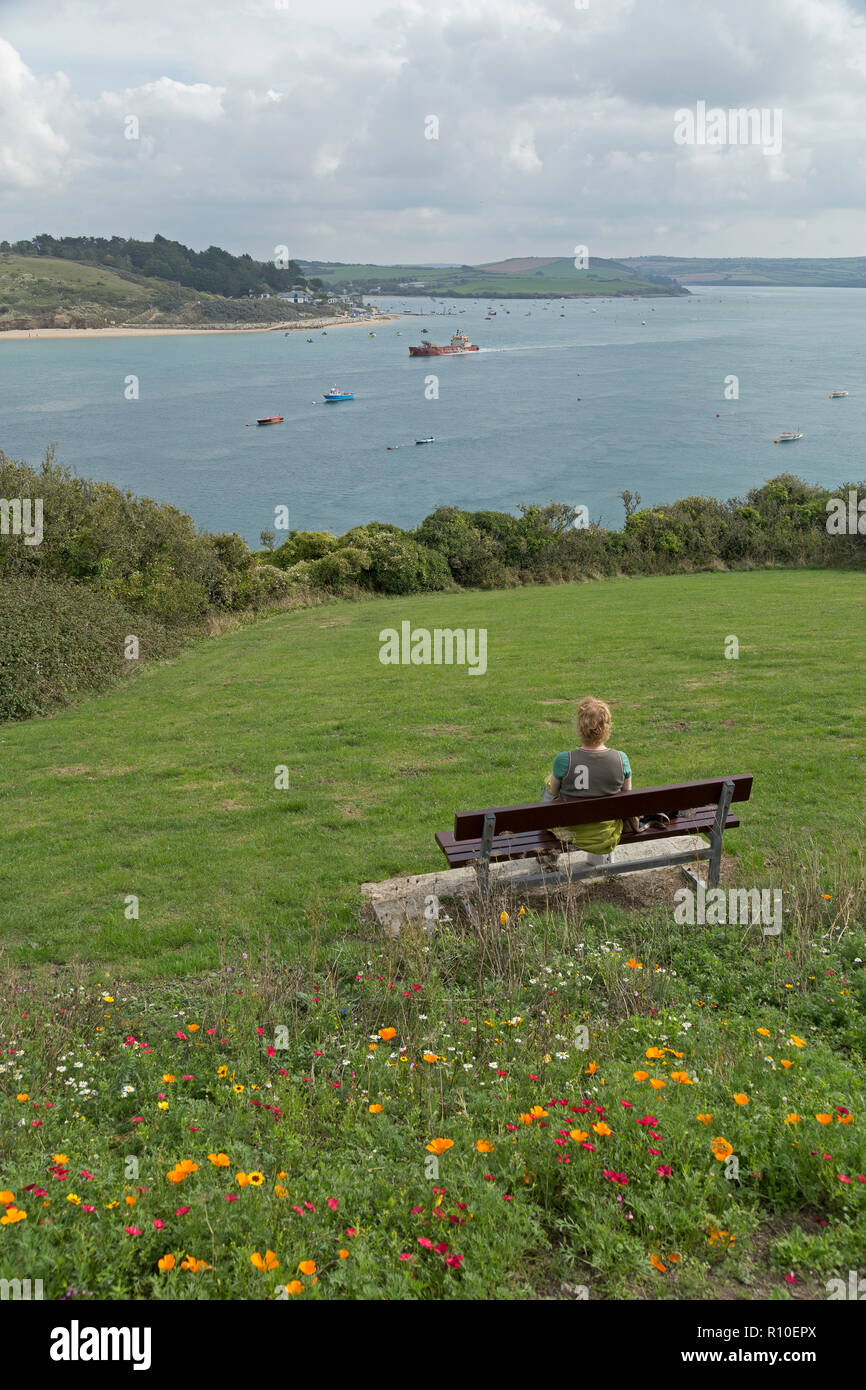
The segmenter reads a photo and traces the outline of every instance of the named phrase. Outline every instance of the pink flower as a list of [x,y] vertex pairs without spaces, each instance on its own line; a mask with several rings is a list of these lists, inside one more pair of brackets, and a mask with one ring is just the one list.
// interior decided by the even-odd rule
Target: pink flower
[[157,1218],[153,1220],[152,1224],[155,1230],[160,1230],[164,1228],[165,1224],[164,1220]]
[[269,1058],[275,1056],[276,1049],[270,1045],[266,1049],[266,1053]]
[[176,1216],[181,1216],[186,1214],[191,1210],[190,1206],[183,1206],[176,1209]]
[[502,1194],[503,1200],[507,1202],[513,1202],[513,1196],[508,1194]]
[[398,1259],[401,1261],[407,1261],[413,1259],[414,1257],[413,1253],[409,1252],[406,1252],[399,1254]]
[[464,1256],[456,1254],[452,1254],[445,1257],[445,1263],[448,1268],[459,1268]]
[[418,1243],[423,1249],[432,1250],[434,1249],[433,1243],[427,1238],[422,1236],[417,1238]]
[[144,1121],[144,1117],[138,1116],[132,1118],[132,1123],[138,1123]]
[[229,1202],[234,1202],[238,1201],[238,1194],[234,1193],[224,1194],[224,1199]]
[[659,1165],[656,1170],[659,1175],[665,1177],[670,1177],[672,1174],[672,1167],[669,1165]]
[[330,1209],[335,1211],[338,1209],[339,1203],[337,1199],[332,1197],[327,1199],[327,1204]]
[[258,1027],[256,1030],[257,1035],[259,1036],[263,1036],[265,1031],[262,1027]]
[[133,1236],[139,1236],[143,1233],[141,1230],[133,1226],[126,1226],[124,1229],[126,1234]]
[[346,1235],[353,1238],[356,1234],[356,1229],[351,1227],[347,1228]]
[[82,1204],[82,1210],[91,1213],[96,1211],[95,1205],[89,1204]]
[[796,1284],[797,1282],[796,1276],[791,1272],[785,1273],[785,1281],[789,1284]]
[[187,1040],[187,1036],[182,1030],[176,1030],[176,1037],[183,1040]]

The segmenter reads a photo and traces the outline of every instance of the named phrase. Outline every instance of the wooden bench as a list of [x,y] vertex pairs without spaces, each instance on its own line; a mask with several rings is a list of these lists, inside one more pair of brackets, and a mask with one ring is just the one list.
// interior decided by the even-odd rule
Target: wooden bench
[[[539,863],[538,873],[521,879],[521,886],[530,887],[677,865],[696,883],[696,875],[685,866],[703,858],[708,861],[708,886],[718,886],[724,830],[739,826],[740,820],[729,810],[731,803],[749,800],[753,775],[736,776],[645,788],[610,796],[524,804],[456,814],[454,832],[437,832],[436,839],[452,868],[475,866],[481,890],[487,892],[490,862],[533,857],[541,860],[580,848],[554,834],[554,827],[573,827],[606,820],[651,816],[662,812],[672,818],[664,828],[647,826],[636,832],[624,832],[619,844],[628,845],[698,834],[708,837],[709,844],[701,848],[611,863],[603,861],[560,873]],[[686,807],[695,808],[677,817],[672,813]]]

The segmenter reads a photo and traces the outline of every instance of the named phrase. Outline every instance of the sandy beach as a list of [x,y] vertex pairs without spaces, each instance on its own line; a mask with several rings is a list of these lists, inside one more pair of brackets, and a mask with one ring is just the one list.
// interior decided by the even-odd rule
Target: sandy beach
[[231,326],[141,327],[126,325],[94,329],[66,328],[51,328],[0,330],[0,339],[91,339],[142,336],[176,336],[183,335],[287,332],[355,325],[362,326],[387,323],[394,319],[409,316],[400,314],[359,316],[296,320],[281,323]]

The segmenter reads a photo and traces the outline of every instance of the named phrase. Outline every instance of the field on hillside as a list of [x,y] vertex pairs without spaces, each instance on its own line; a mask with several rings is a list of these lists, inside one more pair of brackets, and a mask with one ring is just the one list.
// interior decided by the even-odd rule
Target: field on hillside
[[51,257],[34,257],[0,253],[0,328],[63,326],[93,327],[129,323],[188,323],[230,320],[263,322],[289,319],[298,316],[294,307],[281,300],[226,299],[155,279],[144,279],[102,267]]
[[[1,729],[4,775],[0,796],[2,944],[16,963],[67,962],[77,956],[112,970],[147,976],[190,974],[214,965],[219,939],[295,944],[324,919],[336,935],[356,920],[360,882],[442,867],[433,832],[450,827],[455,810],[536,799],[555,753],[572,745],[574,701],[586,692],[608,699],[614,711],[613,745],[627,750],[637,786],[748,771],[755,775],[753,798],[725,843],[745,874],[769,873],[781,854],[815,839],[828,865],[845,866],[862,838],[866,589],[858,573],[763,571],[339,603],[275,617],[198,645],[191,653],[49,719]],[[487,628],[488,670],[478,677],[459,667],[384,666],[379,662],[379,632],[407,620],[416,627]],[[130,893],[140,899],[137,923],[123,915]],[[730,634],[740,641],[737,661],[723,655]],[[287,790],[273,786],[280,765],[289,768]]]
[[[429,268],[414,266],[337,265],[319,262],[301,262],[305,275],[319,278],[328,288],[339,289],[350,287],[368,292],[379,286],[407,296],[433,294],[442,296],[487,298],[492,301],[507,298],[574,296],[652,295],[681,293],[676,287],[654,284],[638,272],[631,273],[621,265],[592,258],[589,269],[575,270],[573,258],[515,258],[515,271],[507,270],[508,262],[484,266]],[[527,263],[539,261],[534,269]]]
[[[866,895],[863,842],[863,578],[855,573],[762,571],[324,605],[239,628],[49,720],[3,726],[0,807],[3,970],[0,974],[0,1278],[40,1277],[48,1299],[254,1300],[843,1299],[866,1246]],[[433,835],[460,808],[534,798],[555,752],[570,745],[574,698],[590,691],[610,699],[616,720],[611,744],[629,751],[637,784],[751,770],[756,789],[727,845],[729,880],[784,885],[783,931],[676,925],[669,901],[631,902],[612,884],[550,912],[537,903],[492,903],[478,921],[456,916],[393,940],[357,915],[359,881],[438,864]],[[401,625],[487,628],[488,671],[381,665],[380,630]],[[290,768],[289,789],[273,787],[278,766]],[[739,638],[739,659],[723,656],[731,636]]]

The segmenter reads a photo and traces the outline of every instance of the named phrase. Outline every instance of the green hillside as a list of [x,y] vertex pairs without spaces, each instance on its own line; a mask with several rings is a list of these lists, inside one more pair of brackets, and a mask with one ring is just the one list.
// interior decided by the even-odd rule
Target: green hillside
[[830,258],[696,258],[664,256],[647,256],[628,259],[622,262],[636,273],[668,276],[681,283],[694,283],[766,286],[866,287],[866,257]]
[[486,265],[436,268],[401,265],[384,266],[308,261],[299,262],[306,277],[319,279],[329,289],[373,293],[380,289],[384,293],[396,292],[404,296],[434,295],[453,297],[477,297],[500,300],[506,298],[675,295],[686,292],[672,280],[635,272],[622,263],[591,257],[588,269],[576,270],[573,258],[524,257]]
[[[125,324],[141,326],[181,326],[283,322],[298,316],[298,308],[281,299],[227,298],[155,279],[64,259],[0,253],[0,330],[57,327],[94,328]],[[333,311],[316,308],[317,313]]]
[[[269,618],[145,672],[107,697],[86,699],[52,719],[4,727],[4,783],[0,796],[2,942],[14,960],[35,963],[85,956],[108,967],[150,975],[190,974],[215,964],[218,939],[297,941],[319,916],[337,934],[356,920],[360,882],[440,866],[434,832],[449,827],[456,809],[534,799],[554,755],[570,745],[574,698],[591,691],[610,700],[615,713],[614,744],[628,751],[638,786],[744,771],[755,774],[755,792],[729,847],[752,873],[814,835],[832,875],[862,836],[862,787],[853,772],[866,740],[861,653],[866,635],[866,597],[860,573],[765,571],[624,580],[507,591],[463,592],[333,604]],[[422,626],[487,628],[489,671],[473,678],[462,668],[387,667],[378,661],[380,631],[407,619]],[[124,918],[124,895],[139,895],[142,919],[133,927]],[[275,766],[289,767],[290,790],[274,790]],[[726,635],[739,637],[740,659],[724,659]],[[21,893],[16,885],[39,882],[39,891]],[[839,659],[839,632],[851,657]]]

